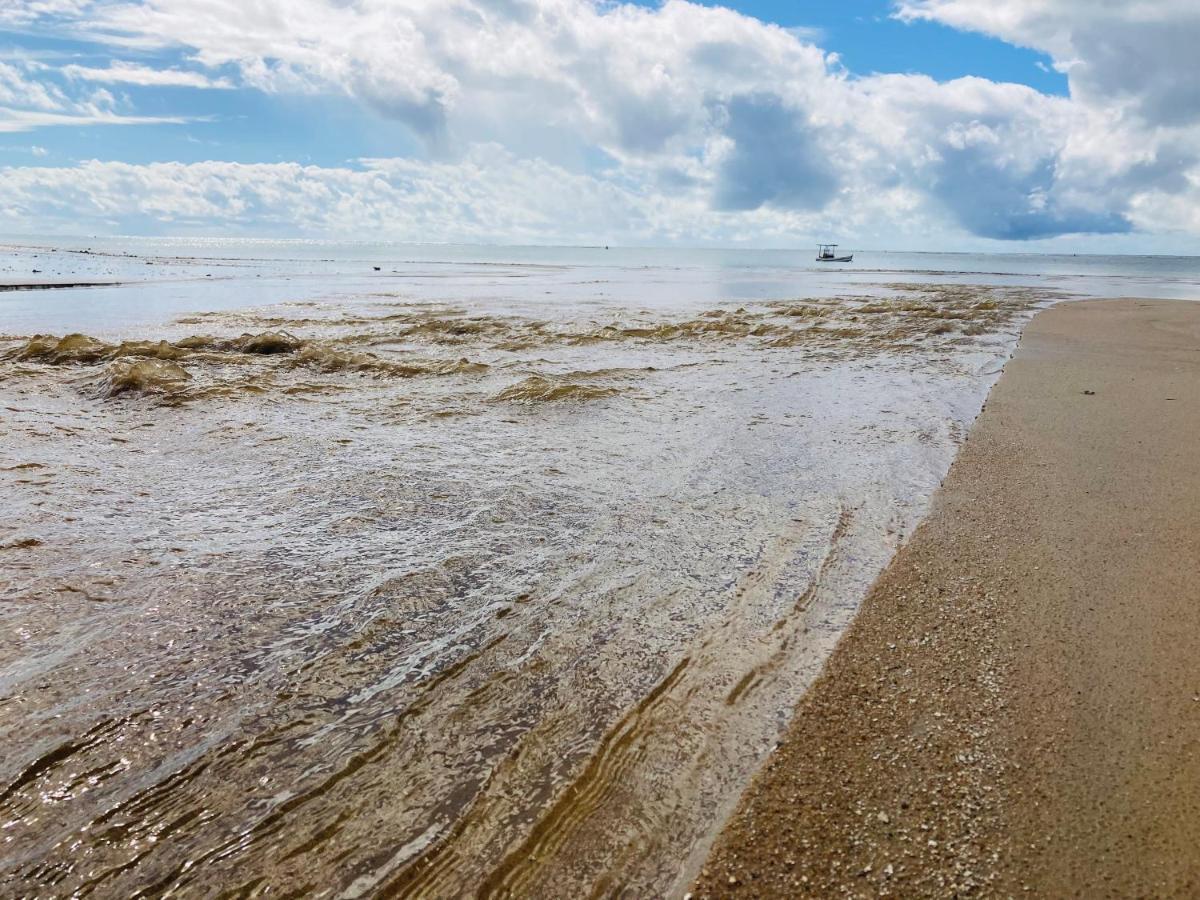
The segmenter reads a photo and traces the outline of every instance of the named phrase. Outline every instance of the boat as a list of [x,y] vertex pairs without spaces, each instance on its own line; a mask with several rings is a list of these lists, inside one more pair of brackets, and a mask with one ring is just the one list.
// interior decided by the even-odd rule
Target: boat
[[848,263],[853,261],[853,254],[842,256],[837,256],[836,253],[837,244],[819,244],[818,249],[817,262],[825,262]]

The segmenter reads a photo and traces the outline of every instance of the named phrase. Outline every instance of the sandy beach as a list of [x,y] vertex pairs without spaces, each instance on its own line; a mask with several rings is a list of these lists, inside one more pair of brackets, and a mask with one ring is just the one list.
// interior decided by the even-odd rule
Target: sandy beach
[[800,704],[788,733],[743,799],[693,888],[693,896],[1194,896],[1200,888],[1200,616],[1196,580],[1200,556],[1200,304],[1125,300],[1063,304],[1035,317],[935,500],[932,512],[877,583],[822,675]]

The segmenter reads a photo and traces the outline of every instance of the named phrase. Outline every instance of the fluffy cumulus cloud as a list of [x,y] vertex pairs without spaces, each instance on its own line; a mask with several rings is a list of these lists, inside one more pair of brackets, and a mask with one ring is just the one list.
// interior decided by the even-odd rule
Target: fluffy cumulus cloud
[[[99,161],[66,168],[0,169],[0,199],[8,217],[27,222],[66,203],[98,220],[244,224],[344,235],[368,233],[464,239],[792,240],[831,228],[864,240],[937,232],[1005,240],[1144,230],[1196,230],[1200,111],[1191,43],[1200,37],[1200,7],[1189,0],[900,0],[895,14],[975,31],[1047,52],[1070,80],[1070,97],[1046,96],[1028,87],[969,78],[940,83],[920,75],[855,76],[803,35],[726,10],[673,0],[651,8],[597,0],[74,0],[7,0],[0,23],[50,29],[109,48],[113,60],[104,66],[72,66],[50,73],[0,69],[0,131],[7,115],[31,128],[38,118],[87,114],[135,120],[98,100],[89,114],[70,87],[130,84],[340,95],[407,126],[424,148],[414,158],[353,163],[341,168],[209,164],[135,166]],[[184,58],[186,67],[128,62],[138,59]]]
[[1048,53],[1070,83],[1070,126],[1062,140],[1055,171],[1064,189],[1060,192],[1096,215],[1119,215],[1140,228],[1195,230],[1196,185],[1200,178],[1200,94],[1194,86],[1200,81],[1200,58],[1194,49],[1200,39],[1200,4],[1185,0],[901,0],[896,13],[903,19],[933,21],[958,29],[973,31]]
[[1000,4],[991,0],[903,0],[898,11],[901,18],[931,20],[956,28],[976,31],[1049,53],[1071,80],[1074,96],[1082,102],[1110,107],[1123,106],[1153,122],[1167,124],[1194,122],[1200,117],[1200,94],[1194,88],[1197,69],[1195,43],[1200,33],[1200,4],[1187,0],[1009,0]]

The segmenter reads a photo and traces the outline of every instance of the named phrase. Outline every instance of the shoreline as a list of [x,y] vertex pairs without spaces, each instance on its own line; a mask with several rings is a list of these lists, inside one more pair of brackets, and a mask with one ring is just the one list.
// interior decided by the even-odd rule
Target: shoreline
[[880,577],[818,679],[801,702],[784,739],[754,781],[716,843],[693,890],[693,896],[1187,895],[1200,887],[1200,749],[1200,604],[1193,602],[1200,563],[1200,304],[1176,301],[1103,300],[1063,303],[1034,317],[917,531]]

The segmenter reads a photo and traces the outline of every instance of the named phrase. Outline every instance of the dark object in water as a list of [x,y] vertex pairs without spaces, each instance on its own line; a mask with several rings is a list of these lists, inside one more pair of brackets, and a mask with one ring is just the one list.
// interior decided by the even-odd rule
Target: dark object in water
[[[64,289],[119,286],[121,282],[79,282],[77,283],[12,283],[0,284],[0,292]],[[41,270],[33,270],[33,274],[41,274]]]
[[381,267],[379,266],[374,266],[373,269],[377,272],[381,271]]
[[815,261],[822,262],[852,262],[853,258],[853,254],[842,256],[836,256],[835,251],[838,245],[834,244],[820,244],[818,247],[818,254]]

